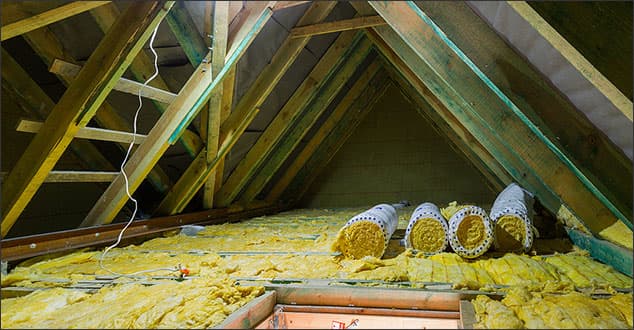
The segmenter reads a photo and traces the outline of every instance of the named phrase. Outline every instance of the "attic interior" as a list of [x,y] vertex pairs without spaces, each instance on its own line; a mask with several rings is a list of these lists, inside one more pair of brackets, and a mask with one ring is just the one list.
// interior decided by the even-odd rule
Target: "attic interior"
[[2,1],[2,121],[1,136],[2,208],[1,235],[3,328],[203,328],[606,328],[632,328],[632,156],[632,2],[416,1],[45,1]]

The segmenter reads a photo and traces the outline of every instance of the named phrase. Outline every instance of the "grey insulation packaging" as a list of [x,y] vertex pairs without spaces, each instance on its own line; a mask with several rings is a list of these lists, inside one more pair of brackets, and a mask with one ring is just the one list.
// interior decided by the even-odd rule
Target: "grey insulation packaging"
[[495,248],[501,250],[507,249],[499,243],[504,230],[499,224],[500,219],[505,216],[513,216],[521,219],[524,226],[524,232],[525,238],[522,243],[523,252],[528,252],[532,246],[533,242],[533,225],[532,221],[533,215],[533,202],[534,204],[533,194],[524,189],[515,183],[511,183],[498,195],[491,209],[490,216],[495,228]]
[[[412,239],[412,233],[418,221],[422,219],[429,219],[434,220],[440,224],[444,232],[442,239],[441,247],[433,251],[421,251],[426,254],[435,254],[444,251],[447,247],[448,243],[449,229],[446,221],[442,215],[438,207],[434,204],[429,202],[425,202],[417,206],[410,218],[403,241],[406,248],[411,248],[420,249],[417,247],[413,246]],[[439,239],[436,237],[428,237],[429,240]],[[433,235],[433,233],[424,233],[424,235]]]
[[[475,258],[482,255],[490,248],[494,240],[493,233],[493,226],[485,210],[477,206],[468,206],[461,209],[451,216],[449,220],[449,241],[450,245],[455,252],[462,257],[467,258]],[[461,224],[467,225],[467,223],[463,224],[463,221],[473,216],[477,216],[482,222],[483,226],[482,237],[473,248],[466,248],[460,241],[458,235],[458,229],[461,228]],[[469,227],[464,229],[468,231]]]

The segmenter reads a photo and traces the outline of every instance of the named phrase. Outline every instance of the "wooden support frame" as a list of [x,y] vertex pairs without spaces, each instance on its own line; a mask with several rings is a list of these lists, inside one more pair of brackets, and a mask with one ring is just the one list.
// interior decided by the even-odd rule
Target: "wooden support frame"
[[148,3],[144,2],[131,4],[124,14],[117,21],[97,47],[76,79],[69,87],[46,120],[45,124],[22,155],[2,185],[3,189],[1,235],[5,236],[44,180],[72,139],[79,128],[87,124],[117,81],[171,6],[173,2],[160,1]]
[[392,82],[384,80],[382,81],[373,80],[372,84],[377,84],[377,87],[371,87],[367,90],[377,89],[374,94],[362,94],[357,98],[358,102],[353,102],[348,110],[338,123],[323,140],[321,143],[306,160],[302,160],[304,164],[281,195],[281,200],[286,200],[293,205],[301,200],[312,183],[322,171],[355,130],[365,117],[373,108],[375,104],[389,87]]
[[528,23],[546,40],[602,94],[631,122],[633,121],[633,103],[598,70],[578,51],[534,10],[524,1],[506,1],[507,4],[523,19]]
[[[141,134],[136,134],[125,132],[88,127],[81,127],[78,131],[74,138],[79,138],[104,141],[127,143],[132,143],[134,139],[135,144],[140,144],[145,140],[146,136]],[[21,120],[16,128],[17,131],[23,132],[36,133],[40,130],[44,123],[42,122],[27,120]]]
[[273,11],[275,11],[291,7],[304,4],[306,3],[310,3],[312,1],[278,1],[274,7],[273,6]]
[[[297,39],[287,38],[274,55],[269,63],[263,70],[238,103],[233,111],[220,127],[219,138],[220,143],[224,143],[228,132],[238,126],[251,111],[262,104],[286,71],[290,66],[306,44],[309,38]],[[312,5],[300,19],[299,23],[311,23],[323,20],[334,7],[335,3],[329,2],[319,2]],[[192,195],[202,187],[195,183],[201,181],[194,176],[188,176],[178,180],[193,180],[189,183],[185,182],[181,185],[186,191],[173,191],[173,195],[180,196],[184,199]],[[233,185],[231,177],[218,191],[212,204],[222,207],[228,206],[223,197],[227,189]],[[182,202],[168,202],[164,200],[161,204],[159,211],[165,214],[173,214],[174,210],[169,208],[168,205],[182,205]],[[187,169],[191,173],[196,172],[207,176],[207,171],[202,169]],[[190,166],[201,166],[197,162]],[[164,199],[173,198],[168,196]]]
[[348,47],[354,40],[355,32],[349,31],[341,34],[326,52],[278,113],[255,143],[236,167],[218,192],[215,201],[217,205],[227,205],[231,203],[265,160],[273,148],[292,125],[305,107],[316,95],[320,87],[333,73],[332,68],[339,64]]
[[[58,171],[52,170],[47,176],[44,181],[44,183],[51,183],[74,182],[111,182],[120,172],[94,171]],[[0,173],[2,177],[6,176],[6,172]]]
[[299,26],[292,29],[290,35],[293,38],[304,37],[325,34],[349,30],[358,29],[375,26],[383,25],[387,24],[381,16],[376,15],[372,16],[367,16],[357,17],[345,20],[315,24],[311,25]]
[[[250,9],[247,16],[242,22],[235,35],[223,69],[212,79],[211,75],[210,64],[203,62],[195,71],[178,95],[148,134],[148,140],[139,147],[129,160],[124,169],[128,173],[129,191],[134,192],[150,170],[171,144],[178,140],[187,126],[202,107],[203,103],[207,102],[216,87],[221,84],[227,72],[239,59],[272,14],[271,3],[258,3],[253,4],[258,6]],[[81,227],[110,223],[121,209],[127,200],[126,187],[123,177],[119,176],[106,190],[102,196],[83,221]]]
[[170,11],[167,16],[166,21],[189,60],[192,66],[195,68],[199,65],[208,52],[207,47],[196,27],[194,22],[185,6],[184,2],[177,2]]
[[[489,129],[501,146],[487,145],[498,159],[503,159],[500,147],[505,148],[517,159],[517,163],[527,167],[527,171],[518,171],[516,167],[506,162],[507,169],[521,185],[536,193],[550,210],[555,212],[563,202],[568,205],[588,226],[595,233],[612,224],[618,218],[631,225],[631,219],[627,219],[614,206],[538,128],[502,93],[426,15],[412,2],[399,2],[387,4],[370,1],[373,7],[425,63],[435,69],[432,75],[418,77],[433,88],[443,101],[452,105],[447,107],[459,114],[466,122],[468,116],[473,116],[470,124],[479,122],[480,128],[471,127],[472,133],[477,134]],[[541,187],[529,182],[528,177],[533,177]],[[451,73],[456,70],[468,73],[458,76]],[[408,64],[415,71],[421,71],[419,67],[414,68]],[[451,65],[446,64],[449,59]]]
[[589,251],[591,256],[596,259],[611,266],[626,275],[632,277],[633,271],[633,259],[632,250],[622,247],[608,241],[596,238],[586,234],[576,229],[566,227],[566,232],[574,244],[582,249]]
[[[37,118],[43,120],[47,117],[49,112],[56,105],[50,98],[28,74],[12,57],[3,47],[2,49],[2,83],[3,97],[13,97],[20,107],[33,118]],[[101,153],[90,141],[76,140],[70,144],[70,148],[80,161],[81,164],[87,168],[109,170],[114,170],[114,166]]]
[[[139,94],[139,89],[141,92],[141,96],[160,102],[168,104],[171,103],[176,96],[176,94],[137,82],[122,77],[117,82],[113,88],[115,90],[135,95],[135,96]],[[78,65],[59,59],[55,59],[49,68],[49,72],[62,76],[68,81],[72,81],[79,73],[82,67]]]
[[109,3],[111,1],[74,1],[42,13],[2,26],[0,34],[2,41],[18,36],[56,22],[92,9]]
[[[58,39],[48,27],[44,27],[30,32],[23,35],[23,37],[42,59],[46,65],[51,65],[55,59],[63,59],[67,61],[74,62],[73,58],[64,48]],[[130,130],[131,126],[124,118],[117,114],[114,108],[106,101],[96,113],[94,117],[95,121],[101,126],[106,129],[121,131],[125,131]],[[159,192],[164,192],[171,186],[170,179],[159,165],[153,169],[148,177],[149,183]],[[29,15],[18,8],[19,6],[7,6],[5,14],[15,17],[23,17]],[[113,3],[95,8],[89,12],[92,14],[114,7]],[[58,76],[64,85],[70,85],[71,81],[64,76]],[[80,144],[91,143],[87,141],[76,140],[71,143],[71,147],[75,144]],[[106,167],[97,165],[87,167],[92,169],[96,168],[108,170],[109,166]],[[132,65],[140,58],[145,54],[139,52]],[[120,149],[124,152],[128,149],[128,145],[120,145]],[[192,139],[190,145],[194,145],[196,141]],[[146,76],[148,77],[153,73],[150,73]],[[116,15],[112,20],[116,20]],[[84,147],[84,151],[89,150]],[[41,94],[46,95],[43,91]],[[49,110],[53,108],[52,105]]]
[[333,70],[337,70],[323,86],[318,91],[317,96],[307,108],[303,111],[301,115],[284,137],[284,141],[277,145],[275,149],[271,154],[267,161],[249,184],[245,188],[243,193],[239,198],[241,204],[247,204],[254,200],[282,165],[309,130],[334,99],[338,93],[342,90],[346,83],[353,75],[361,63],[369,54],[371,50],[371,43],[366,37],[363,37],[350,47],[349,52],[345,55],[346,61],[337,67],[333,67]]
[[304,166],[313,153],[317,150],[334,128],[342,119],[348,113],[352,113],[358,111],[369,105],[365,102],[370,102],[378,94],[383,94],[386,86],[386,72],[378,73],[381,66],[380,60],[375,60],[359,78],[325,121],[320,126],[318,130],[285,171],[283,175],[276,182],[271,191],[267,193],[266,201],[270,202],[278,200],[282,194],[293,180],[297,174]]

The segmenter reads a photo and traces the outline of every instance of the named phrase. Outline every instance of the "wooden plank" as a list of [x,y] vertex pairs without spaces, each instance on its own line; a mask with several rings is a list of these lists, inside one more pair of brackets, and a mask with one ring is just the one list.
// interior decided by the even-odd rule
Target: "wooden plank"
[[306,305],[291,305],[277,304],[285,312],[298,312],[321,313],[341,313],[346,314],[369,315],[401,316],[408,317],[424,317],[442,319],[459,319],[459,312],[453,311],[422,310],[414,309],[375,308],[340,306],[328,306]]
[[[1,63],[2,67],[2,97],[10,97],[17,101],[18,105],[33,118],[37,118],[41,120],[45,119],[56,104],[49,97],[29,75],[22,68],[3,47],[2,49],[2,59]],[[98,149],[89,141],[75,140],[70,144],[70,148],[85,168],[109,170],[114,168],[110,161],[104,157]]]
[[[130,71],[136,80],[141,81],[145,81],[154,74],[154,66],[153,59],[150,58],[145,51],[139,53],[130,66]],[[118,9],[114,4],[110,4],[96,8],[90,12],[101,30],[106,33],[120,14]],[[190,156],[195,157],[202,147],[202,140],[196,133],[190,130],[186,130],[181,137],[179,141]],[[159,75],[148,85],[166,91],[171,91],[161,76],[159,71]],[[166,105],[158,102],[153,102],[157,109],[162,113],[166,110]],[[122,130],[116,127],[104,127],[106,128]]]
[[[528,119],[517,106],[500,91],[432,21],[412,2],[396,2],[388,6],[378,2],[369,2],[417,55],[433,68],[433,75],[418,77],[427,84],[433,85],[432,89],[448,104],[455,103],[448,107],[466,119],[471,116],[481,127],[473,127],[473,134],[481,133],[483,129],[493,132],[502,148],[507,148],[510,153],[518,157],[517,162],[528,166],[529,172],[519,172],[509,163],[507,169],[521,185],[535,192],[549,210],[555,213],[563,201],[585,221],[592,231],[597,232],[616,221],[615,217],[631,224],[631,219],[627,219],[579,170],[571,160]],[[532,189],[525,179],[532,176],[546,188],[544,190]]]
[[[54,171],[50,171],[46,178],[45,177],[44,183],[51,183],[74,182],[111,182],[120,172],[92,171]],[[7,172],[1,172],[0,175],[3,180],[7,173]]]
[[183,2],[179,0],[173,7],[167,15],[166,20],[170,28],[193,67],[196,68],[201,62],[208,52],[207,46],[197,29],[193,20]]
[[573,228],[565,227],[568,235],[574,244],[583,249],[589,251],[591,256],[595,259],[612,266],[617,270],[628,276],[632,277],[633,271],[633,259],[632,250],[619,246],[611,242],[593,237]]
[[[145,140],[146,136],[141,134],[134,134],[127,132],[116,131],[89,127],[81,127],[78,131],[74,138],[79,138],[113,142],[130,143],[134,141],[135,144],[140,144]],[[15,130],[23,132],[38,133],[44,123],[42,122],[27,120],[21,120]]]
[[[121,77],[116,83],[113,89],[123,92],[135,95],[135,96],[139,94],[139,89],[141,92],[141,96],[167,104],[171,103],[176,96],[176,94],[166,91],[134,81]],[[73,80],[79,73],[82,67],[78,65],[59,59],[55,59],[49,68],[49,72],[64,76],[69,81]]]
[[[235,67],[229,71],[223,85],[223,93],[221,111],[221,123],[225,122],[232,110],[233,98],[235,82]],[[219,190],[223,183],[224,177],[224,167],[225,157],[222,157],[219,161],[217,166],[215,170],[216,176],[216,181],[214,185],[214,194]]]
[[294,123],[290,131],[284,136],[284,140],[277,146],[261,169],[253,179],[245,188],[240,198],[241,203],[246,204],[254,200],[260,192],[269,181],[320,116],[328,107],[335,97],[343,88],[365,58],[369,55],[371,48],[371,42],[366,38],[362,38],[359,42],[354,44],[349,48],[349,52],[343,56],[347,59],[341,66],[332,70],[337,70],[326,84],[321,87],[315,100],[302,113],[297,122]]
[[316,149],[299,172],[282,195],[282,199],[288,201],[293,204],[300,201],[312,183],[323,170],[365,117],[373,108],[374,105],[389,87],[390,82],[383,84],[377,92],[371,95],[362,95],[366,98],[359,99],[359,104],[365,105],[360,107],[355,104],[352,105],[351,111],[348,111],[338,124],[323,141],[317,150]]
[[240,191],[265,160],[274,147],[297,119],[306,105],[314,99],[319,89],[333,73],[332,68],[340,64],[347,49],[354,40],[355,32],[349,31],[341,34],[335,41],[292,95],[244,157],[238,164],[218,192],[215,203],[219,205],[227,205],[233,201]]
[[[75,62],[73,58],[63,47],[55,35],[47,26],[30,32],[23,35],[23,37],[41,58],[47,66],[49,65],[57,58],[63,59],[69,62]],[[131,130],[131,125],[112,108],[106,100],[94,116],[95,120],[102,128],[121,131]],[[160,166],[156,166],[148,176],[148,180],[153,187],[159,192],[164,192],[171,186],[170,179]],[[31,15],[23,10],[23,6],[8,6],[3,8],[3,15],[8,15],[12,17],[26,17]],[[90,11],[92,13],[114,6],[113,4],[103,5]],[[64,85],[69,85],[71,81],[62,76],[58,76]],[[71,143],[71,148],[76,144],[91,143],[87,141],[76,140]],[[119,148],[123,152],[127,151],[128,145],[119,144]],[[98,166],[90,166],[86,168],[108,169],[108,167]],[[142,56],[137,56],[135,60],[139,58]],[[146,76],[148,77],[153,73],[150,73]],[[193,144],[196,141],[191,140]],[[89,151],[86,148],[84,152]]]
[[[222,144],[228,130],[235,128],[251,110],[261,105],[307,43],[309,38],[295,39],[287,38],[274,55],[267,66],[263,69],[257,79],[249,88],[237,104],[234,110],[222,125],[220,129],[219,140]],[[335,3],[331,2],[319,2],[312,5],[300,19],[298,23],[311,23],[323,20],[334,7]],[[214,204],[223,207],[229,205],[223,197],[225,191],[233,188],[233,183],[228,181],[230,186],[227,188],[220,188],[218,194],[222,197],[214,199]],[[189,190],[196,185],[182,185]],[[185,196],[190,195],[187,193],[183,193],[179,195]]]
[[[228,3],[224,2],[216,2],[214,6],[213,30],[212,50],[213,48],[212,65],[211,63],[212,74],[221,70],[224,65],[224,60],[226,55],[229,21],[228,22],[229,8]],[[208,164],[212,163],[218,154],[220,133],[222,104],[224,89],[223,91],[224,84],[218,87],[218,93],[211,96],[208,106],[207,125],[207,146],[206,159]],[[212,170],[204,186],[203,193],[203,208],[208,209],[213,208],[213,203],[215,190],[216,176]]]
[[252,329],[265,319],[270,314],[271,314],[276,303],[276,291],[267,291],[262,295],[252,300],[231,314],[221,323],[214,327],[214,329]]
[[3,238],[12,226],[73,138],[79,128],[85,126],[92,117],[116,82],[127,68],[132,59],[151,35],[152,31],[159,23],[174,2],[139,2],[131,5],[110,30],[97,47],[76,79],[69,87],[51,112],[42,128],[32,141],[11,171],[3,185],[4,197],[2,201],[3,216],[1,226],[1,233]]
[[108,3],[111,1],[75,1],[48,11],[2,26],[0,34],[2,41],[18,36],[45,26],[65,19],[103,5]]
[[[632,161],[602,132],[584,115],[580,115],[579,111],[561,91],[552,87],[552,83],[523,56],[519,54],[466,3],[428,2],[424,7],[426,13],[443,31],[483,72],[492,81],[538,126],[555,142],[564,147],[565,152],[588,178],[603,191],[606,195],[628,218],[632,218]],[[470,26],[470,33],[463,33],[463,26]]]
[[273,11],[275,11],[304,4],[306,3],[310,3],[312,1],[278,1],[274,7],[273,6]]
[[507,1],[507,4],[521,17],[527,22],[546,40],[595,87],[621,112],[628,118],[630,122],[633,120],[633,102],[627,97],[617,88],[598,70],[578,51],[534,10],[524,1]]
[[156,213],[168,215],[179,213],[183,210],[199,190],[208,180],[221,158],[224,158],[228,152],[238,140],[259,111],[259,108],[254,108],[247,116],[244,120],[239,123],[237,127],[230,131],[220,147],[214,159],[210,162],[207,161],[207,153],[204,148],[201,153],[184,172],[176,183],[170,190],[158,206]]
[[296,27],[291,30],[290,36],[294,38],[311,36],[324,34],[356,29],[360,29],[368,27],[377,26],[386,24],[382,17],[377,15],[371,16],[358,17],[350,19],[324,23],[301,26]]
[[[268,7],[263,7],[261,11],[252,11],[250,17],[244,21],[237,34],[243,36],[233,52],[229,53],[222,70],[212,79],[211,74],[210,63],[201,63],[180,92],[175,100],[168,107],[166,111],[159,119],[148,135],[147,139],[130,158],[124,169],[128,175],[129,191],[134,192],[150,170],[167,149],[169,145],[177,141],[181,134],[211,95],[216,87],[221,84],[227,72],[238,60],[273,13]],[[110,223],[125,204],[127,198],[125,180],[120,175],[106,190],[102,196],[83,221],[81,226],[89,226]]]
[[[278,179],[266,198],[267,201],[276,201],[302,168],[310,157],[323,142],[329,134],[342,119],[345,114],[349,112],[357,111],[367,105],[366,102],[370,101],[374,97],[375,93],[382,93],[381,88],[385,88],[385,72],[382,73],[382,77],[375,78],[378,74],[381,65],[379,60],[375,60],[359,78],[344,97],[335,108],[326,120],[322,123],[317,131],[285,171],[283,175]],[[357,105],[353,106],[358,101]]]
[[461,300],[459,305],[460,311],[460,320],[459,327],[462,329],[474,329],[474,326],[477,322],[475,311],[473,304],[469,301],[465,300]]

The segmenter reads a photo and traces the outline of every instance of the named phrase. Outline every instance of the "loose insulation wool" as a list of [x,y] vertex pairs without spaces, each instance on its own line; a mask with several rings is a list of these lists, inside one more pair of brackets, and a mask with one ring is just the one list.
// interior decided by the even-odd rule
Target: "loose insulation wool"
[[498,195],[491,209],[490,216],[492,222],[495,229],[494,244],[496,250],[514,252],[528,252],[532,246],[533,242],[533,228],[532,219],[533,195],[515,183],[511,183]]
[[493,227],[485,210],[477,206],[469,205],[458,207],[455,202],[450,204],[450,207],[456,210],[455,213],[451,214],[445,210],[446,216],[450,215],[449,222],[449,242],[453,250],[459,255],[465,258],[475,258],[482,255],[489,249],[492,244],[493,238]]
[[448,226],[440,211],[436,205],[432,203],[427,202],[419,205],[412,214],[406,230],[404,240],[406,248],[413,248],[425,254],[435,254],[444,251],[448,244]]
[[332,246],[332,251],[339,252],[346,258],[359,259],[367,256],[382,257],[398,224],[398,217],[394,207],[387,204],[379,204],[370,209],[356,215],[349,220],[340,230]]

